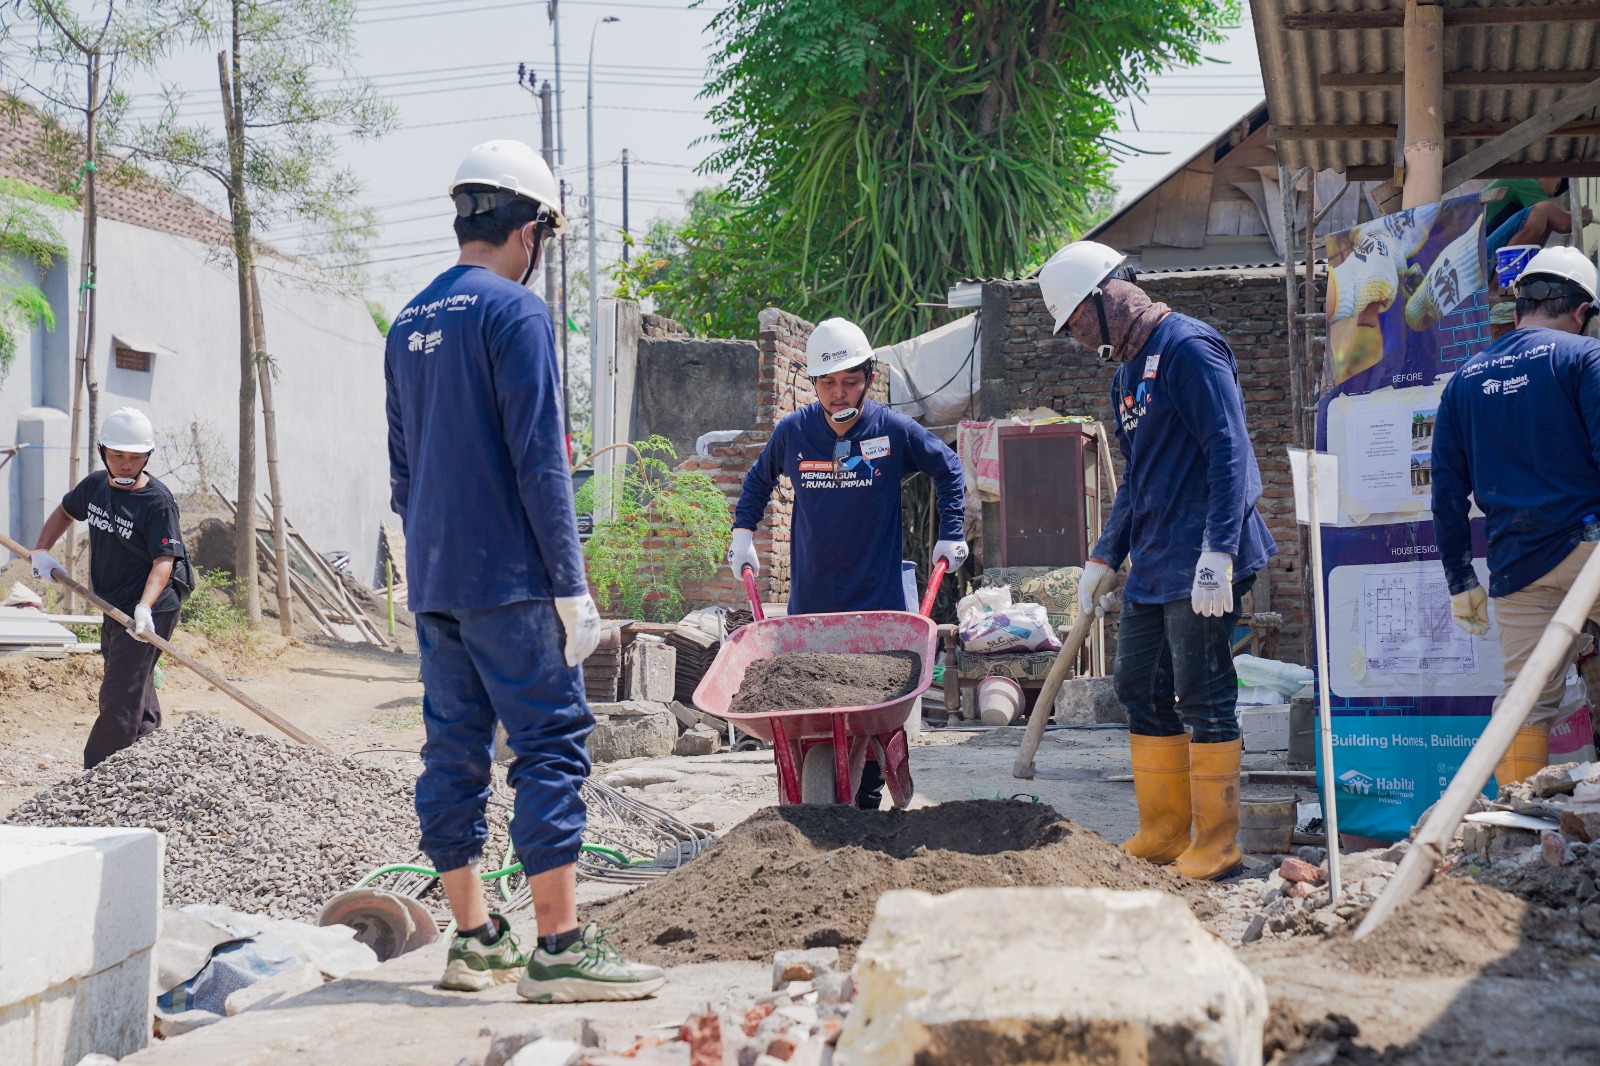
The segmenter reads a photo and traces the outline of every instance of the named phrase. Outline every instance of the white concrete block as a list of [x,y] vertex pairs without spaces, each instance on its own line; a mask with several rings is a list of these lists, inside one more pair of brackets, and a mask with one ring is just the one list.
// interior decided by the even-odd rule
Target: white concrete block
[[583,1060],[584,1048],[575,1042],[559,1039],[545,1038],[526,1045],[508,1062],[507,1066],[573,1066]]
[[1260,1066],[1267,1003],[1264,986],[1219,939],[1204,930],[1181,899],[1161,892],[1059,888],[963,889],[940,897],[906,889],[883,894],[855,965],[856,998],[837,1045],[835,1066],[984,1064],[1091,1062],[1107,1066],[1175,1062],[1204,1066]]
[[153,949],[145,949],[106,971],[72,982],[73,1008],[64,1061],[73,1062],[84,1055],[98,1053],[121,1058],[144,1048],[149,1043],[154,1005],[152,982],[154,966]]
[[0,1062],[17,1066],[33,1066],[37,1032],[36,1001],[31,1000],[7,1007],[0,1007]]
[[157,833],[145,829],[0,827],[0,1006],[22,1002],[66,981],[99,973],[152,946],[156,940],[161,894],[162,841]]

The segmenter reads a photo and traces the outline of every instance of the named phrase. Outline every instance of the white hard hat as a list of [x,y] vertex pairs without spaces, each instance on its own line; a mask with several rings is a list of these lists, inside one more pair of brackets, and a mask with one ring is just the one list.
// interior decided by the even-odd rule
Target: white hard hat
[[1059,332],[1084,299],[1096,291],[1102,282],[1126,260],[1125,255],[1105,245],[1090,241],[1078,241],[1063,247],[1039,270],[1038,279],[1044,302],[1054,319],[1053,332]]
[[[447,193],[454,198],[461,187],[471,185],[486,186],[507,191],[547,207],[555,234],[567,232],[567,221],[561,211],[559,187],[549,167],[532,147],[517,140],[493,140],[474,147],[460,165]],[[492,208],[480,205],[477,211],[467,210],[468,215]],[[462,212],[462,203],[457,201],[458,214]]]
[[817,324],[806,342],[807,375],[813,378],[857,367],[873,358],[873,347],[861,328],[850,321],[840,318],[830,318]]
[[131,407],[125,407],[112,412],[103,422],[98,442],[104,448],[128,453],[145,454],[152,452],[155,446],[152,422],[142,411]]
[[1595,264],[1577,248],[1566,246],[1554,246],[1542,249],[1529,259],[1516,281],[1519,285],[1525,279],[1532,280],[1534,275],[1559,277],[1568,280],[1586,292],[1592,301],[1600,294],[1600,279]]

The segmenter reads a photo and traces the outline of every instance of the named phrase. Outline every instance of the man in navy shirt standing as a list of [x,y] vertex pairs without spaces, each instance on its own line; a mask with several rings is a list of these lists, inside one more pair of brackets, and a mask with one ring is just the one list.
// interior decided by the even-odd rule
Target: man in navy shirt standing
[[[920,424],[866,397],[874,374],[873,348],[861,328],[836,317],[817,324],[806,342],[807,374],[813,381],[818,400],[782,418],[746,477],[736,511],[728,562],[737,579],[746,567],[760,573],[752,537],[781,474],[788,477],[795,491],[791,546],[789,614],[907,609],[902,573],[902,480],[918,471],[928,474],[935,484],[939,534],[931,564],[944,560],[953,573],[969,555],[963,532],[964,492],[962,468],[954,453]],[[870,761],[856,798],[859,807],[875,810],[881,804],[882,771]]]
[[[519,978],[518,994],[536,1002],[637,999],[649,995],[667,979],[661,969],[625,961],[594,924],[578,925],[575,868],[587,815],[580,788],[591,767],[585,743],[594,723],[583,693],[580,665],[596,646],[601,623],[586,582],[574,510],[552,324],[544,302],[525,287],[534,274],[547,238],[566,229],[554,176],[532,148],[503,139],[473,148],[449,186],[461,256],[397,315],[387,337],[385,367],[393,507],[405,523],[410,608],[415,613],[425,688],[423,765],[415,793],[424,851],[440,874],[457,926],[441,987],[474,991]],[[486,909],[477,868],[488,836],[485,818],[497,721],[504,725],[514,757],[508,776],[516,795],[511,837],[531,890],[539,935],[534,951],[523,954],[503,917]]]
[[1230,651],[1241,598],[1277,549],[1255,505],[1263,486],[1246,427],[1235,359],[1226,341],[1210,326],[1156,303],[1121,275],[1124,255],[1095,242],[1076,242],[1057,253],[1040,271],[1040,289],[1058,331],[1066,325],[1076,341],[1116,368],[1111,394],[1118,440],[1125,462],[1124,481],[1080,582],[1080,610],[1101,613],[1115,606],[1114,575],[1126,557],[1133,561],[1124,587],[1114,673],[1116,693],[1129,714],[1131,754],[1141,829],[1121,846],[1130,853],[1157,863],[1175,862],[1180,874],[1205,879],[1228,876],[1242,861],[1237,844],[1241,735],[1236,713],[1237,679]]
[[[1437,540],[1457,623],[1476,636],[1488,632],[1487,598],[1494,598],[1504,668],[1502,698],[1511,687],[1589,555],[1600,532],[1593,517],[1600,514],[1600,341],[1581,335],[1597,311],[1597,270],[1575,247],[1550,247],[1535,254],[1516,282],[1516,328],[1470,360],[1446,384],[1436,416],[1432,454],[1432,506]],[[1570,658],[1545,681],[1540,698],[1495,769],[1501,787],[1526,778],[1548,763],[1549,729],[1557,718]],[[1474,569],[1468,509],[1474,499],[1485,516],[1489,588],[1486,596]],[[1600,610],[1591,608],[1591,619],[1600,623]]]

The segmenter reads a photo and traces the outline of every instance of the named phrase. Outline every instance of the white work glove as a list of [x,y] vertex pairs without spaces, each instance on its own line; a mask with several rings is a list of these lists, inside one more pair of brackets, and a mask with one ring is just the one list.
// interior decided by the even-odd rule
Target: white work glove
[[1451,596],[1453,617],[1456,624],[1474,636],[1482,636],[1488,631],[1487,595],[1480,585]]
[[1233,557],[1222,552],[1203,551],[1198,559],[1191,595],[1192,608],[1197,614],[1207,617],[1221,617],[1233,610]]
[[947,571],[952,574],[960,569],[969,556],[969,549],[967,543],[963,540],[941,540],[937,542],[932,557],[932,564],[935,565],[942,559],[947,562]]
[[1080,578],[1078,593],[1080,613],[1087,614],[1103,615],[1104,611],[1099,605],[1114,581],[1114,571],[1105,563],[1096,559],[1090,559]]
[[738,528],[732,530],[731,544],[727,554],[727,561],[736,580],[742,580],[743,567],[750,567],[754,575],[759,576],[760,571],[758,558],[753,543],[753,530]]
[[594,601],[588,593],[574,597],[556,597],[555,604],[566,634],[565,649],[565,661],[569,667],[577,667],[593,653],[599,641],[601,629],[600,617]]
[[53,575],[56,569],[67,570],[46,550],[36,550],[31,553],[32,571],[33,576],[37,579],[53,583],[54,579]]
[[155,632],[152,613],[150,607],[141,603],[136,606],[133,614],[134,626],[131,632],[134,637],[145,642]]
[[1119,612],[1121,603],[1119,590],[1114,589],[1101,595],[1096,602],[1096,617],[1102,617]]

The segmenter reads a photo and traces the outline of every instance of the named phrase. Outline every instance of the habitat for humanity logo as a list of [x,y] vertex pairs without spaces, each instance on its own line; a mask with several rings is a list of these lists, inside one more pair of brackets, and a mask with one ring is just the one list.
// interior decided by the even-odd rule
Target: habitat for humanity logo
[[1356,795],[1370,795],[1373,791],[1375,783],[1373,778],[1357,770],[1352,769],[1338,776],[1340,790]]

